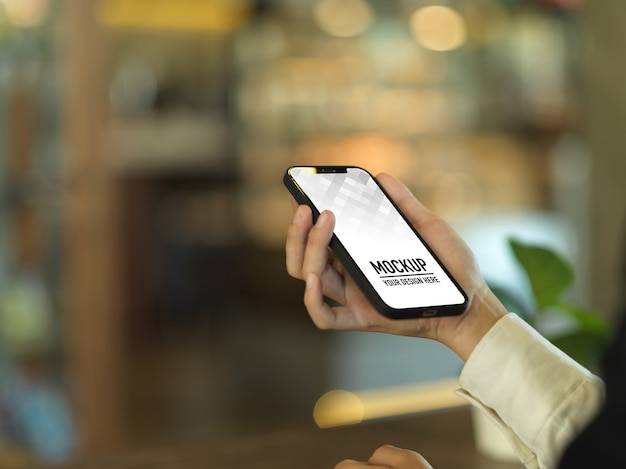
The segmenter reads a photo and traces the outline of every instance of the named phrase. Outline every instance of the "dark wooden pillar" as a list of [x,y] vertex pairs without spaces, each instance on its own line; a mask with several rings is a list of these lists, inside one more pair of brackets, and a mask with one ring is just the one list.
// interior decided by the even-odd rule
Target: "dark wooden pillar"
[[70,377],[83,452],[91,454],[109,452],[124,445],[124,425],[121,385],[124,346],[121,313],[118,226],[118,206],[115,177],[107,161],[104,145],[108,112],[105,44],[102,30],[96,18],[98,1],[63,0],[61,4],[61,36],[63,96],[66,169],[64,208],[65,222],[65,304]]

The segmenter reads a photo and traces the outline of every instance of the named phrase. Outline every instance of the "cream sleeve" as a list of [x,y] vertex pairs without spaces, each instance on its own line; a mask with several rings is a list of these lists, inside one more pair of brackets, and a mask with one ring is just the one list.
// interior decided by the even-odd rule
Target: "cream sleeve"
[[567,444],[585,427],[598,411],[602,403],[604,390],[602,381],[558,349],[515,314],[510,313],[498,321],[480,342],[464,366],[459,380],[461,388],[457,393],[485,412],[501,429],[526,467],[531,468],[549,469],[554,468]]

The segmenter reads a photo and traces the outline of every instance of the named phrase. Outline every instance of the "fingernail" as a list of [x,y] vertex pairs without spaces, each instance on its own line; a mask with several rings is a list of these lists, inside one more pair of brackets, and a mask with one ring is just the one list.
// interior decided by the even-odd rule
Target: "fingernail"
[[329,222],[330,218],[330,214],[326,211],[325,211],[320,214],[316,223],[317,226],[320,227],[326,226]]
[[295,222],[299,222],[304,216],[305,210],[305,206],[301,205],[296,209],[293,220]]
[[311,272],[306,278],[305,283],[305,287],[306,289],[310,289],[313,288],[314,280],[314,276]]

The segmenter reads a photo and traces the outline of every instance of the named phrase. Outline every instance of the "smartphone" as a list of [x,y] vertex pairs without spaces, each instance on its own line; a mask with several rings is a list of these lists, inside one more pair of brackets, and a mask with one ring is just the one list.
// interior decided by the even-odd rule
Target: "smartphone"
[[333,211],[335,218],[335,227],[330,247],[379,313],[394,319],[420,318],[463,314],[469,304],[467,296],[430,248],[369,172],[359,167],[349,166],[295,166],[287,169],[282,181],[298,203],[311,206],[315,220],[323,210]]

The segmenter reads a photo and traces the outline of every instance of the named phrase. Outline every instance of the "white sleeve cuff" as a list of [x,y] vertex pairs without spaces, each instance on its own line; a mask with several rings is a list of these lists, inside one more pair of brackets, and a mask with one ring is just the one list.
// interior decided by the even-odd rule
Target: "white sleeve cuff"
[[553,467],[565,447],[596,414],[603,400],[603,386],[600,380],[553,345],[515,314],[510,313],[498,321],[479,343],[465,364],[459,379],[462,389],[459,393],[476,405],[487,409],[493,420],[497,420],[510,439],[520,438],[518,442],[512,441],[514,447],[527,462],[535,454],[540,467]]

